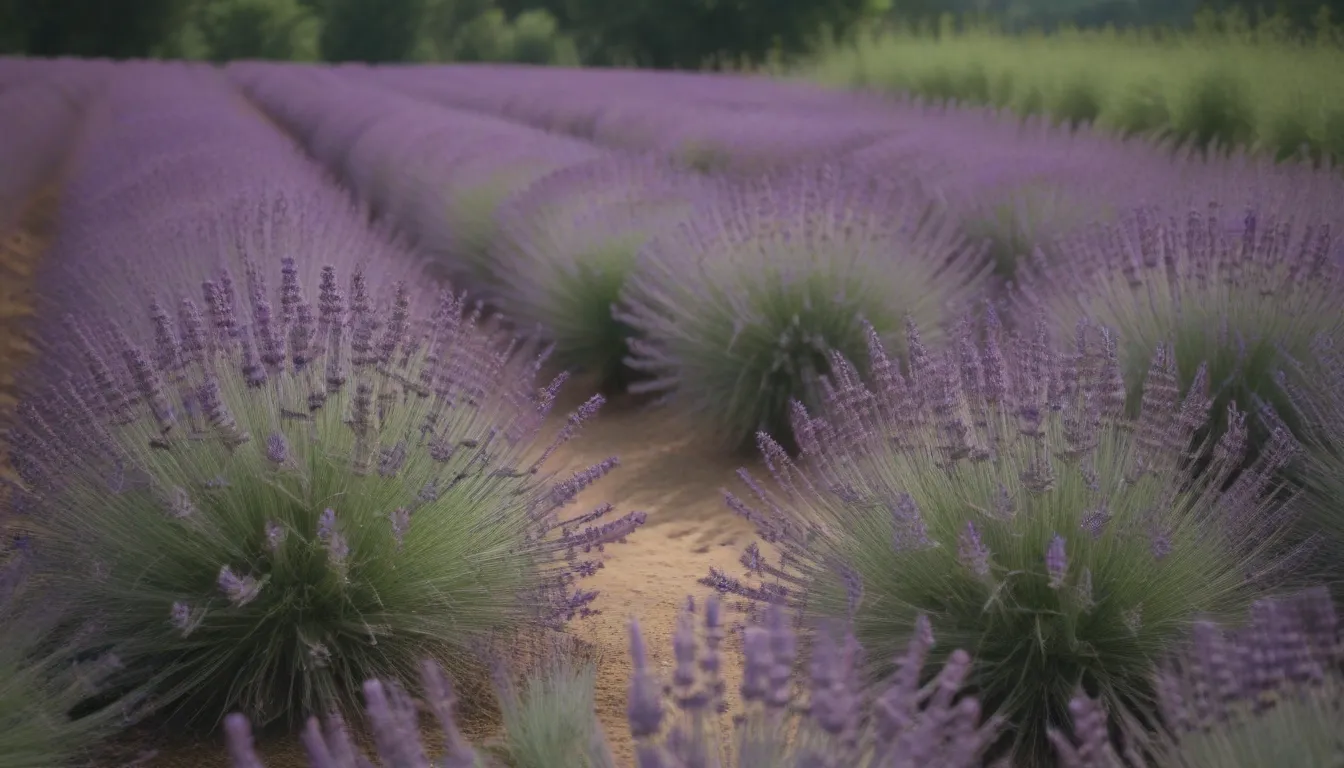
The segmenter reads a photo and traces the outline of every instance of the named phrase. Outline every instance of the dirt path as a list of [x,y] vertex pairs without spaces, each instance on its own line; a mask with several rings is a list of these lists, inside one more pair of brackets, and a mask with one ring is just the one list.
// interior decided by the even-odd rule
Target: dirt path
[[[701,601],[710,591],[695,582],[713,566],[736,573],[738,556],[754,536],[751,525],[728,510],[719,488],[737,488],[735,470],[742,462],[705,451],[703,444],[665,413],[611,405],[573,444],[572,456],[591,463],[614,453],[621,458],[621,466],[580,500],[593,506],[606,500],[617,505],[618,511],[641,510],[648,512],[648,523],[625,544],[610,548],[606,567],[589,581],[601,593],[596,604],[603,614],[575,624],[575,633],[602,651],[597,688],[598,715],[621,765],[633,765],[632,747],[624,714],[630,666],[627,654],[629,618],[638,617],[654,666],[668,679],[672,665],[671,637],[688,594]],[[730,633],[723,659],[730,704],[736,701],[735,683],[740,673],[737,642]]]

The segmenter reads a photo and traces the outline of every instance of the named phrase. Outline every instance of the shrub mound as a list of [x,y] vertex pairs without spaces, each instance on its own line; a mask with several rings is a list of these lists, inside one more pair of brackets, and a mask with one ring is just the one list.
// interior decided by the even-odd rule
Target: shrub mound
[[240,287],[227,272],[203,284],[203,298],[149,306],[153,342],[67,315],[69,334],[81,344],[86,375],[68,379],[27,404],[14,458],[28,487],[22,502],[43,528],[42,580],[62,604],[101,623],[94,645],[122,658],[119,685],[151,685],[158,705],[216,719],[235,706],[260,721],[328,711],[347,704],[360,681],[373,676],[404,681],[428,654],[468,674],[473,646],[492,636],[585,613],[595,593],[574,589],[573,579],[602,565],[582,553],[624,536],[644,519],[638,512],[602,526],[594,522],[611,508],[562,521],[557,511],[615,464],[614,458],[562,480],[541,471],[543,462],[602,402],[595,396],[537,458],[538,434],[561,380],[539,390],[533,382],[539,358],[508,346],[456,297],[447,293],[432,314],[414,306],[404,284],[387,295],[371,294],[360,270],[342,288],[334,268],[322,268],[316,303],[309,298],[293,260],[283,260],[276,302],[259,265],[251,265]]
[[1205,476],[1195,480],[1186,446],[1206,418],[1209,401],[1203,368],[1184,398],[1176,388],[1176,362],[1164,346],[1152,358],[1140,419],[1132,424],[1123,419],[1123,389],[1114,338],[1101,329],[1081,325],[1073,346],[1053,346],[1042,320],[1031,337],[1005,337],[991,312],[980,345],[967,322],[944,354],[929,353],[914,332],[907,341],[911,362],[905,374],[886,353],[876,332],[869,330],[870,387],[837,353],[827,399],[816,416],[795,404],[795,429],[805,457],[798,467],[764,434],[759,440],[779,487],[772,493],[741,471],[757,499],[754,505],[729,494],[729,505],[755,523],[763,540],[783,554],[777,567],[754,544],[742,558],[756,584],[713,571],[703,583],[745,596],[750,604],[782,602],[811,619],[853,617],[857,637],[871,653],[870,673],[880,677],[925,614],[951,647],[975,648],[976,664],[967,681],[989,711],[1005,717],[1013,728],[1008,746],[1018,766],[1051,765],[1046,728],[1066,721],[1069,701],[1080,687],[1103,700],[1110,711],[1141,715],[1155,701],[1148,670],[1200,616],[1235,616],[1273,584],[1294,553],[1284,550],[1281,522],[1264,495],[1294,445],[1282,430],[1260,462],[1224,489],[1246,446],[1245,416],[1234,409]]
[[951,306],[972,298],[987,276],[953,227],[931,210],[927,196],[914,184],[890,184],[843,165],[821,165],[782,171],[738,182],[676,229],[647,243],[626,286],[616,318],[635,329],[628,365],[651,379],[632,385],[631,391],[658,394],[703,425],[708,434],[730,448],[748,448],[759,429],[788,438],[788,400],[819,403],[821,377],[827,373],[832,350],[862,362],[865,352],[864,321],[902,353],[901,323],[910,316],[935,335]]

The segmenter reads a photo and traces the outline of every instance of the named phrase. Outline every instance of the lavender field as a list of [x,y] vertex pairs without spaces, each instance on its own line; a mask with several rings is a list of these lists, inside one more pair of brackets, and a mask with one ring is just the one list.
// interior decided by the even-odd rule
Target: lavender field
[[396,66],[0,60],[0,768],[97,766],[651,768],[1324,768],[1344,762],[1344,640],[1338,618],[1344,535],[1344,181],[1336,167],[1251,154],[1214,155],[1016,116],[747,76],[491,65]]

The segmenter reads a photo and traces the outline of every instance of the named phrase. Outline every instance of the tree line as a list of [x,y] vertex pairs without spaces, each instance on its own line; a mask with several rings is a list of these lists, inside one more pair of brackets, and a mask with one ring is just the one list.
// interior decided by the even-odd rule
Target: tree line
[[[1233,4],[1230,0],[325,0],[323,0],[0,0],[0,53],[46,56],[67,55],[119,58],[168,57],[224,61],[241,58],[322,61],[513,61],[526,63],[628,65],[664,68],[696,68],[711,63],[751,64],[806,54],[820,42],[841,40],[858,30],[884,23],[922,23],[946,14],[990,18],[1010,29],[1068,24],[1082,26],[1191,26],[1201,10],[1226,12]],[[1344,19],[1344,0],[1265,0],[1247,10],[1253,19],[1273,15],[1289,27],[1308,28],[1325,18]]]

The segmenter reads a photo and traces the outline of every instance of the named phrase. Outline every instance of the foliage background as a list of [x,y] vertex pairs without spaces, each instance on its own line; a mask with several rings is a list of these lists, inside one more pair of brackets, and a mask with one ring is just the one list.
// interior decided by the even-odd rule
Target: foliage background
[[741,0],[731,3],[714,0],[0,0],[0,53],[43,56],[66,55],[123,58],[157,57],[220,60],[251,58],[310,61],[510,61],[532,63],[697,68],[709,65],[752,66],[793,61],[840,44],[849,44],[895,29],[904,31],[891,45],[910,55],[924,56],[954,29],[971,27],[999,35],[1061,28],[1142,27],[1159,35],[1223,25],[1234,38],[1251,29],[1270,29],[1279,39],[1328,39],[1338,45],[1344,0],[1256,0],[1238,7],[1226,0]]

